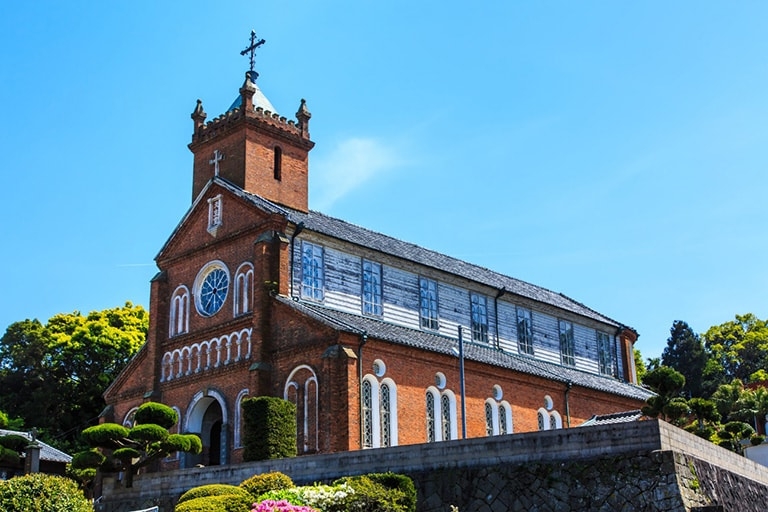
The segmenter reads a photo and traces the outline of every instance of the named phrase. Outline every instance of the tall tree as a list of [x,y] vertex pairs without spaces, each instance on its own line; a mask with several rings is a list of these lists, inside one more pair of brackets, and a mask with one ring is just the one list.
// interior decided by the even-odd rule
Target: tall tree
[[661,359],[662,365],[667,366],[681,373],[685,378],[685,384],[682,391],[687,398],[703,396],[702,381],[702,376],[708,357],[703,343],[700,338],[689,326],[685,321],[675,320],[670,330],[670,336],[667,341],[667,345],[663,351]]
[[12,324],[0,340],[0,409],[23,419],[26,426],[39,428],[43,439],[65,450],[76,450],[74,443],[82,428],[94,423],[104,406],[102,394],[144,342],[148,326],[148,314],[142,307],[127,303],[122,307],[93,312],[84,317],[78,312],[54,315],[44,327],[38,320],[26,320]]

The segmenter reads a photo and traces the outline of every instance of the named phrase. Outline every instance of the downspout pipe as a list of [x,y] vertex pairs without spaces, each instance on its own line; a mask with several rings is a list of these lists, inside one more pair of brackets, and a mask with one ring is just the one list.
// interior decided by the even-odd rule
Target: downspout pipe
[[569,404],[569,394],[572,388],[573,384],[570,380],[566,384],[566,389],[564,393],[565,405],[566,419],[566,423],[567,429],[571,427],[570,409]]
[[363,349],[368,339],[367,331],[363,331],[360,335],[360,339],[357,351],[358,389],[359,387],[359,418],[360,440],[360,449],[363,449],[364,445],[364,434],[363,407],[363,368],[362,363]]
[[295,260],[294,251],[295,239],[304,229],[305,226],[303,221],[297,224],[293,233],[291,237],[290,244],[291,257],[290,258],[290,284],[289,288],[290,292],[290,296],[295,300],[298,298],[294,296],[293,290],[294,280],[294,258]]
[[495,340],[496,348],[499,349],[500,347],[499,326],[498,305],[498,299],[503,296],[506,292],[506,288],[502,287],[497,293],[494,298],[494,303],[495,325]]

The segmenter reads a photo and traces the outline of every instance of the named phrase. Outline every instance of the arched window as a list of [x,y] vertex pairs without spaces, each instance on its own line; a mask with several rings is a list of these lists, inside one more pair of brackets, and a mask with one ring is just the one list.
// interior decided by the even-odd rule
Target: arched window
[[299,453],[313,453],[319,451],[318,406],[318,383],[315,371],[307,365],[300,365],[293,370],[287,379],[284,391],[284,399],[295,404],[297,413],[297,449]]
[[431,442],[454,439],[458,438],[456,406],[456,399],[454,393],[449,390],[440,391],[435,386],[431,386],[427,389],[426,398],[427,442]]
[[550,417],[548,413],[543,407],[538,410],[538,427],[540,431],[546,430],[550,430]]
[[133,407],[125,416],[123,422],[123,426],[127,428],[132,428],[135,424],[135,415],[138,409],[137,407]]
[[188,332],[189,326],[189,291],[185,285],[180,285],[174,292],[171,299],[169,325],[169,337],[171,337]]
[[236,271],[234,283],[234,316],[238,316],[252,311],[252,297],[253,275],[254,272],[253,267],[250,263],[243,263]]
[[381,436],[381,447],[391,446],[391,425],[392,427],[391,418],[391,391],[388,383],[383,383],[380,388],[381,392],[381,406],[380,410]]
[[439,394],[431,389],[426,391],[426,411],[427,433],[427,442],[435,442],[442,439],[438,437],[439,431],[437,428],[437,422],[439,407],[439,402],[437,398]]
[[397,389],[393,380],[384,377],[380,382],[378,378],[385,372],[385,365],[378,359],[374,365],[375,374],[368,374],[363,378],[362,389],[363,448],[374,448],[392,446],[396,446],[398,442],[397,415]]
[[274,149],[274,166],[273,164],[274,179],[280,181],[281,179],[282,154],[282,150],[280,146],[275,146]]
[[235,404],[236,404],[234,418],[234,448],[243,448],[242,439],[243,424],[242,405],[243,401],[249,397],[249,391],[247,388],[240,391],[237,396]]
[[362,385],[362,397],[363,419],[363,448],[370,448],[374,447],[374,430],[373,410],[374,406],[373,401],[373,385],[371,381],[365,378]]
[[494,435],[494,410],[493,412],[494,405],[490,401],[486,401],[485,406],[486,433],[487,436],[491,436]]
[[441,417],[442,435],[443,439],[447,440],[451,439],[451,410],[450,397],[444,393],[441,397]]
[[557,411],[552,411],[550,414],[550,429],[561,429],[562,427],[562,419],[560,415]]
[[513,432],[513,423],[511,407],[509,403],[504,401],[499,404],[498,412],[499,411],[499,435],[510,434]]

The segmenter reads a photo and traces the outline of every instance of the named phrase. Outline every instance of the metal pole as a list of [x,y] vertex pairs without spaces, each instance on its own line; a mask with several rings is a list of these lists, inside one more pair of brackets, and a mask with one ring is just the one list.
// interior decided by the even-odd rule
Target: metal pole
[[459,361],[461,402],[462,406],[462,439],[466,439],[467,435],[466,423],[465,384],[464,357],[464,346],[462,330],[462,326],[458,326],[459,352]]

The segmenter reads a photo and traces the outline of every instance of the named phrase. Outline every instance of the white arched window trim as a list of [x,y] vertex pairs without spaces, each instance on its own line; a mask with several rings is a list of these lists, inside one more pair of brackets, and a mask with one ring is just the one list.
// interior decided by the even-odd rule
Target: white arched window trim
[[500,431],[499,413],[499,409],[498,404],[494,399],[488,398],[490,399],[486,399],[486,407],[490,407],[491,413],[491,424],[486,426],[490,426],[491,434],[494,436],[499,435]]
[[[293,369],[286,381],[284,389],[284,399],[290,401],[289,396],[290,389],[299,390],[299,383],[295,381],[296,374],[304,369],[308,371],[312,374],[304,383],[304,404],[296,404],[297,407],[303,407],[304,424],[300,426],[303,428],[305,443],[305,451],[309,451],[309,446],[306,444],[310,431],[314,432],[314,445],[315,449],[319,448],[319,429],[318,425],[319,407],[319,388],[316,374],[312,367],[305,365],[300,365]],[[312,415],[314,418],[314,425],[309,425],[308,420],[310,411],[309,394],[310,384],[314,384],[314,397],[312,402],[314,410]]]
[[[507,429],[506,434],[510,434],[514,432],[514,428],[512,410],[511,404],[505,400],[504,400],[499,403],[499,417],[501,421],[502,414],[505,420],[506,418],[506,427]],[[500,433],[501,435],[501,428]]]
[[185,285],[181,285],[176,288],[172,295],[170,308],[169,329],[169,337],[187,333],[189,329],[189,312],[190,294],[188,289]]
[[[443,396],[447,396],[449,400],[449,415],[450,439],[458,439],[457,412],[457,403],[455,394],[450,390],[444,390],[442,394]],[[442,422],[442,415],[441,420]]]
[[128,411],[124,417],[122,424],[124,426],[128,428],[129,428],[133,427],[135,422],[134,418],[135,414],[138,409],[138,407],[134,407]]
[[[430,411],[426,408],[426,418],[431,421],[434,428],[434,441],[437,442],[442,441],[442,428],[441,424],[442,420],[441,405],[441,393],[436,387],[430,386],[427,390],[425,396],[426,400],[426,394],[430,394],[433,400],[434,408],[431,412],[431,418],[429,417]],[[429,441],[429,432],[427,432],[427,441]],[[427,425],[427,429],[429,429],[429,425]]]
[[562,429],[562,418],[560,414],[556,411],[552,411],[550,414],[550,429]]
[[252,290],[254,275],[253,265],[247,262],[240,265],[236,271],[234,283],[234,316],[238,316],[242,314],[250,312],[252,308]]
[[550,419],[549,412],[543,407],[538,409],[538,420],[539,430],[550,430]]
[[397,391],[397,387],[394,381],[390,378],[383,378],[380,385],[387,385],[390,392],[390,412],[389,416],[390,446],[398,446],[398,420],[397,415],[398,408]]
[[233,431],[234,448],[242,448],[242,403],[244,399],[248,398],[250,389],[246,388],[240,391],[237,396],[235,402],[236,405],[234,413],[234,433]]

